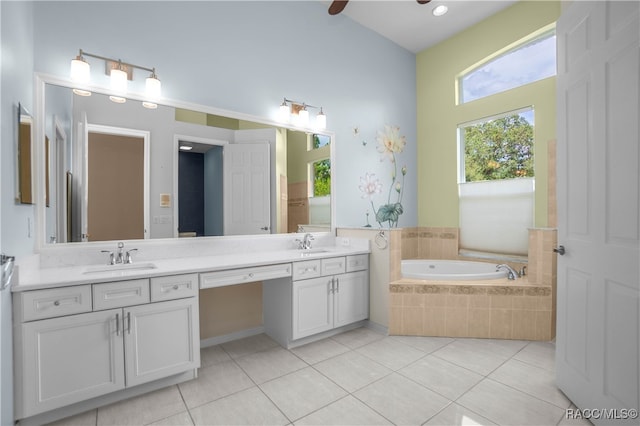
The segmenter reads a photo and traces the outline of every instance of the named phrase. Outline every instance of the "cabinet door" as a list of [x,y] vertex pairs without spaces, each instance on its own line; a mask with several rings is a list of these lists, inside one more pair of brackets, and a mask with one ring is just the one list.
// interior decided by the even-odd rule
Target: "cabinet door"
[[296,281],[293,282],[293,322],[292,338],[297,339],[325,331],[333,328],[333,298],[332,277],[322,277],[312,279]]
[[68,316],[25,323],[19,326],[22,340],[21,350],[22,376],[22,398],[23,417],[29,416],[98,396],[124,388],[124,355],[121,322],[116,320],[121,317],[121,309]]
[[126,366],[126,384],[129,387],[200,367],[198,305],[197,298],[188,298],[138,306],[124,309],[123,324]]
[[334,300],[335,306],[335,322],[334,326],[338,327],[368,318],[369,291],[368,271],[360,271],[336,276]]

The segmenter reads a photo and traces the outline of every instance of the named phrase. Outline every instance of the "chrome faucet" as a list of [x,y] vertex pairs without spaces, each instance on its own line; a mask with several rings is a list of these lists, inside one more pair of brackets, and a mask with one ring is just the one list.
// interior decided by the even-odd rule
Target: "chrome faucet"
[[502,269],[506,269],[508,272],[508,279],[511,280],[515,280],[515,279],[520,277],[520,274],[515,270],[513,268],[506,264],[498,264],[496,267],[496,271],[500,271]]
[[294,240],[299,243],[298,246],[299,249],[306,250],[311,249],[311,241],[315,239],[314,238],[310,233],[306,233],[303,238],[302,240],[298,239]]
[[109,253],[109,258],[108,265],[125,264],[133,264],[133,259],[131,253],[138,250],[136,248],[130,249],[126,251],[124,249],[124,242],[119,242],[117,246],[117,254],[109,250],[101,250],[102,253]]

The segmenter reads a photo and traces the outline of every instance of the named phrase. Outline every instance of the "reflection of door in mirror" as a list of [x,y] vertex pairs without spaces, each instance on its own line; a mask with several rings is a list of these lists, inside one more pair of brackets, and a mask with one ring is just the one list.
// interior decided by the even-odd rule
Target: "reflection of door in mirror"
[[271,233],[270,225],[271,221],[270,189],[269,144],[239,143],[225,146],[224,160],[224,235],[238,235],[267,234]]
[[32,124],[32,118],[26,112],[20,104],[18,106],[18,183],[18,199],[21,204],[33,204],[32,160],[32,134],[31,130]]
[[100,241],[145,238],[145,170],[145,136],[135,135],[133,131],[126,134],[97,132],[89,129],[87,140],[87,195],[86,216],[87,220],[85,233],[87,241]]
[[223,149],[221,145],[190,142],[186,140],[180,140],[179,148],[178,167],[178,236],[183,237],[210,236],[223,236],[223,190],[222,179]]

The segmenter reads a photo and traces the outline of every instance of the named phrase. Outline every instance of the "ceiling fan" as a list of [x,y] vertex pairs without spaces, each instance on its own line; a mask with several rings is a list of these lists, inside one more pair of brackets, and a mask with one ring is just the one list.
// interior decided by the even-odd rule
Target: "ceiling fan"
[[[340,1],[342,0],[334,0],[329,7],[328,11],[330,15],[336,15],[342,12],[346,6],[348,2],[348,0]],[[420,4],[425,4],[430,2],[432,0],[415,0]]]

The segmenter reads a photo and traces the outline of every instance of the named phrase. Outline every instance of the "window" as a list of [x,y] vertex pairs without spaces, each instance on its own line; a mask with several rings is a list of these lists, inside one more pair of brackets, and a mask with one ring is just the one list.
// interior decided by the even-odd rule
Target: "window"
[[522,110],[459,126],[460,155],[459,182],[481,181],[530,177],[534,176],[533,150],[534,140],[533,134],[534,126],[534,119],[533,108]]
[[311,196],[315,197],[328,196],[331,192],[331,165],[329,159],[322,159],[324,160],[317,161],[310,164],[310,180],[312,183],[312,192]]
[[311,139],[312,141],[311,145],[308,150],[312,150],[321,148],[329,145],[331,140],[329,136],[317,134],[313,134]]
[[498,56],[484,61],[464,74],[458,79],[460,103],[465,103],[514,88],[549,77],[556,75],[556,45],[555,28],[529,37]]
[[533,163],[534,121],[533,108],[521,110],[459,126],[459,169],[460,245],[462,249],[476,251],[520,255],[526,255],[528,250],[528,228],[532,227],[534,222],[534,192],[535,184]]

